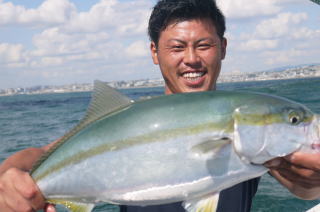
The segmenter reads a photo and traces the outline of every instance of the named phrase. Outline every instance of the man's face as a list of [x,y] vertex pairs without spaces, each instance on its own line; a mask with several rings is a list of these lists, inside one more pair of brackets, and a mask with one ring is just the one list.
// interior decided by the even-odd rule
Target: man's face
[[211,21],[206,19],[197,19],[169,24],[165,30],[161,32],[157,48],[154,42],[151,43],[151,51],[154,64],[159,64],[162,74],[165,80],[165,93],[168,94],[184,92],[188,92],[205,91],[215,89],[216,80],[220,72],[221,64],[221,60],[225,58],[226,44],[226,39],[221,40],[218,35],[215,27]]

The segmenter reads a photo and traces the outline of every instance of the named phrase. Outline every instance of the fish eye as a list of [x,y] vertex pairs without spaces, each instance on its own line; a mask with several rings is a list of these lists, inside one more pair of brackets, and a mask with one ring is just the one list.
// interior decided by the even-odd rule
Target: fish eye
[[293,111],[289,113],[289,120],[290,124],[294,125],[298,125],[300,123],[301,119],[298,113]]
[[299,122],[299,117],[297,116],[292,116],[294,117],[290,117],[290,123],[294,125],[298,124]]

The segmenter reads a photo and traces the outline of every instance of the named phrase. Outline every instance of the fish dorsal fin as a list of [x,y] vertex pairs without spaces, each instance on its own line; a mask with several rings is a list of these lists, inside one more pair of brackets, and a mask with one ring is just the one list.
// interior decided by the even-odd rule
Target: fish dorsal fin
[[94,81],[94,88],[91,101],[87,110],[87,112],[85,116],[78,125],[85,125],[102,117],[121,108],[125,107],[133,103],[133,100],[130,99],[126,96],[117,91],[113,88],[109,86],[104,82],[98,80]]
[[183,202],[183,207],[189,212],[216,212],[217,207],[219,198],[219,193],[215,193],[217,194],[212,194],[204,197]]
[[113,88],[107,85],[107,83],[98,80],[94,80],[94,87],[92,95],[91,100],[86,113],[84,117],[70,132],[72,134],[79,131],[85,126],[121,108],[123,108],[133,103],[133,101]]
[[92,94],[91,101],[87,110],[86,114],[82,120],[73,128],[61,138],[59,140],[53,147],[36,162],[31,171],[31,173],[47,158],[61,145],[72,136],[76,134],[86,126],[95,121],[105,116],[122,108],[124,108],[132,104],[133,100],[130,99],[126,96],[117,91],[113,88],[109,86],[104,82],[96,80],[94,83],[94,89]]

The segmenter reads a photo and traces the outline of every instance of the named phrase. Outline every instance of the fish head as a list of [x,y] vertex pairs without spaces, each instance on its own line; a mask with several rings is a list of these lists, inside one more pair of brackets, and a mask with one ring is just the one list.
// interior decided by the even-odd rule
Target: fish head
[[312,113],[309,109],[302,105],[282,98],[266,97],[266,99],[261,99],[253,104],[247,104],[237,108],[234,112],[234,148],[241,159],[249,163],[262,164],[271,159],[288,155],[296,151],[302,151],[309,152],[314,151],[315,147],[318,146],[320,150],[319,131],[319,116]]

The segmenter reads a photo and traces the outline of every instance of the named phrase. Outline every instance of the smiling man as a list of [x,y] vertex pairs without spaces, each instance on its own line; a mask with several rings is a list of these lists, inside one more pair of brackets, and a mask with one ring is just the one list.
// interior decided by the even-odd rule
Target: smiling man
[[[227,41],[224,37],[225,27],[225,22],[224,17],[213,0],[161,0],[156,4],[150,17],[148,30],[151,43],[151,53],[153,62],[159,66],[163,77],[165,81],[165,94],[171,94],[185,92],[194,92],[214,90],[216,87],[216,82],[220,72],[222,60],[225,58]],[[257,190],[259,177],[239,184],[223,191],[220,194],[217,211],[222,212],[246,212],[250,211],[252,200]],[[184,211],[181,202],[170,204],[144,207],[128,206],[121,206],[121,212],[169,212]]]
[[203,17],[204,18],[198,17],[194,19],[177,22],[177,20],[171,20],[166,27],[161,33],[159,39],[155,38],[152,38],[151,49],[152,57],[155,64],[159,64],[165,83],[165,90],[166,94],[185,92],[205,91],[215,89],[215,85],[221,69],[221,60],[224,59],[226,50],[226,39],[222,37],[222,33],[218,33],[213,20]]

